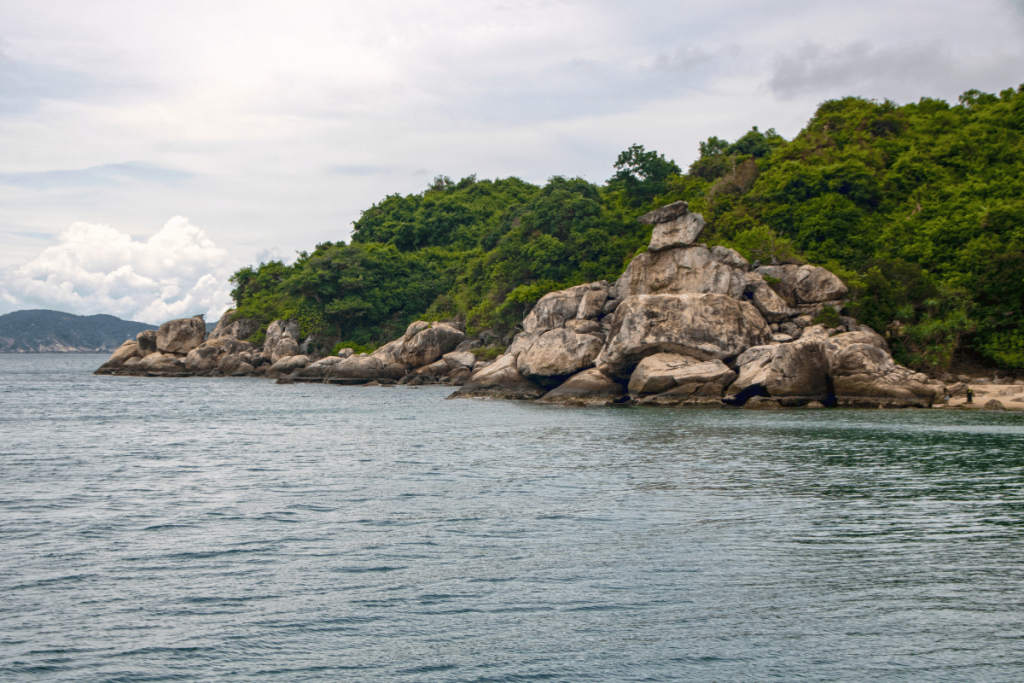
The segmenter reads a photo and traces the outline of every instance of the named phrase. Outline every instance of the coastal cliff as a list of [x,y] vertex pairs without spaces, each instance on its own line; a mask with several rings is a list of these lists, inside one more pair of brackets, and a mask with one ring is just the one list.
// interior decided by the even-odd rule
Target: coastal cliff
[[634,257],[618,280],[587,283],[544,295],[523,319],[521,329],[501,355],[487,361],[481,338],[468,338],[459,322],[413,322],[402,336],[367,354],[343,348],[337,355],[319,356],[295,320],[276,320],[268,328],[261,348],[245,340],[260,328],[257,320],[236,319],[230,310],[207,337],[201,317],[171,321],[124,343],[96,374],[155,376],[261,376],[284,382],[317,382],[339,384],[447,384],[460,387],[450,398],[488,397],[569,404],[726,405],[763,408],[844,406],[857,407],[927,407],[966,390],[961,384],[951,386],[896,364],[883,337],[842,313],[848,288],[827,269],[804,264],[751,264],[734,250],[699,243],[705,219],[689,211],[686,202],[677,202],[640,217],[654,226],[648,250]]

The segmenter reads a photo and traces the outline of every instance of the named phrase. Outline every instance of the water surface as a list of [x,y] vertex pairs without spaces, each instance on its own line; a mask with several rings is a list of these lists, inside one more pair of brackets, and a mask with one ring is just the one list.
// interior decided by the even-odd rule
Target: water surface
[[571,409],[512,402],[445,400],[448,389],[281,385],[258,379],[162,379],[91,376],[104,357],[87,355],[4,356],[0,366],[0,681],[865,681],[1024,681],[1024,415],[933,411],[839,411],[771,412],[642,408]]

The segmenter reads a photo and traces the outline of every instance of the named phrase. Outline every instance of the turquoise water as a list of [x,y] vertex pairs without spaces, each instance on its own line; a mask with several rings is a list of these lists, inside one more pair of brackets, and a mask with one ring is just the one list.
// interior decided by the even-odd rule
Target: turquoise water
[[256,379],[152,379],[91,376],[103,356],[0,356],[0,681],[1021,681],[1024,675],[1024,415],[927,411],[770,412],[641,408],[571,409],[511,402],[444,400],[449,391],[440,387],[382,388],[276,384]]

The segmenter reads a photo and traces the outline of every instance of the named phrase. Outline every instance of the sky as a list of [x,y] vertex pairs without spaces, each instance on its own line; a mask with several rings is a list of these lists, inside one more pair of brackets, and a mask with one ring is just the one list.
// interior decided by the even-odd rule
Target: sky
[[822,0],[692,2],[688,0],[525,0],[322,2],[85,0],[0,0],[0,313],[42,307],[80,314],[107,313],[154,324],[203,312],[212,321],[230,305],[230,276],[237,268],[273,259],[288,260],[324,241],[348,240],[354,219],[389,194],[422,192],[434,176],[518,177],[540,185],[556,174],[605,182],[619,153],[635,143],[659,151],[685,168],[697,155],[698,143],[713,135],[733,140],[755,125],[793,138],[824,100],[851,95],[908,103],[928,96],[952,101],[969,88],[992,93],[1024,83],[1024,0],[837,2]]

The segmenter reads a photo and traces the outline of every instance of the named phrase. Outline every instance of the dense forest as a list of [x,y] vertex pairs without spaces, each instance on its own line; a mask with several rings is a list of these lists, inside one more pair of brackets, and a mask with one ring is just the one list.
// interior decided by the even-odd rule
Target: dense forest
[[699,144],[700,157],[685,171],[662,154],[635,145],[618,155],[611,178],[602,186],[577,178],[554,177],[540,187],[514,177],[492,180],[438,178],[421,194],[387,196],[355,220],[351,242],[324,242],[289,265],[277,261],[241,269],[232,277],[238,316],[299,318],[304,332],[366,348],[397,337],[412,319],[461,319],[470,332],[492,329],[499,337],[507,334],[544,293],[589,281],[617,278],[633,255],[646,247],[652,230],[635,219],[655,207],[684,198],[709,221],[703,240],[737,249],[752,261],[805,262],[828,267],[852,289],[848,313],[888,336],[898,361],[923,370],[942,370],[965,360],[1009,369],[1024,368],[1024,90],[1024,86],[994,95],[968,90],[955,105],[927,98],[906,106],[851,97],[825,102],[793,141],[755,127],[732,143],[714,136]]

